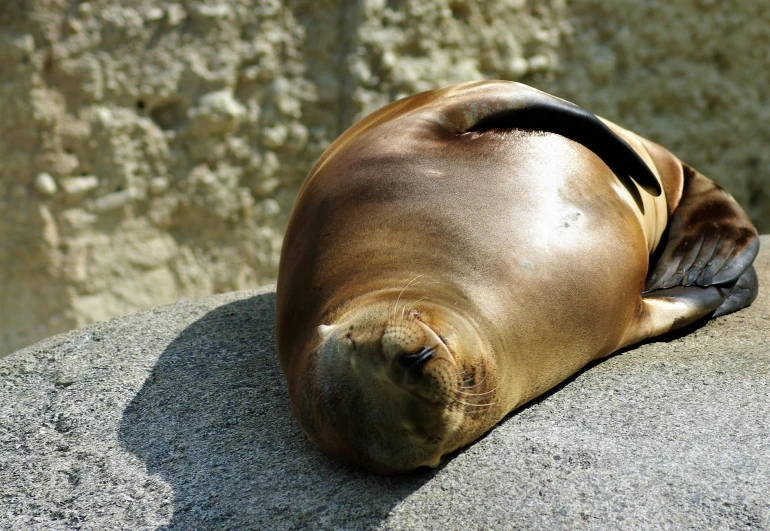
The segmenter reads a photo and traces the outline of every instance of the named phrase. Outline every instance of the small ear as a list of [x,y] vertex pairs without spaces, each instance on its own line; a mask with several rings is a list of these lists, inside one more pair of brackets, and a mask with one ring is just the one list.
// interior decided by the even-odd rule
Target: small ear
[[320,337],[325,340],[333,331],[335,327],[336,326],[330,325],[325,325],[321,324],[323,325],[318,326],[317,330]]

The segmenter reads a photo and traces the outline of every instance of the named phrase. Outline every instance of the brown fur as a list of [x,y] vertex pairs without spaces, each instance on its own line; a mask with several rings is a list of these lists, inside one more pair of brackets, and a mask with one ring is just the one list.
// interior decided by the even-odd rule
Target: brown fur
[[[660,179],[665,194],[655,197],[628,180],[624,185],[596,154],[574,141],[552,133],[515,129],[455,134],[452,121],[508,91],[523,90],[516,83],[492,82],[461,85],[414,96],[385,107],[352,127],[322,155],[301,189],[287,230],[281,260],[277,297],[277,343],[295,414],[306,433],[332,457],[381,473],[404,472],[423,465],[437,466],[441,456],[473,441],[509,412],[566,379],[588,363],[632,343],[696,319],[713,310],[678,299],[648,301],[642,297],[650,253],[654,252],[683,193],[682,165],[670,152],[607,121],[608,125],[630,144]],[[422,346],[436,349],[416,383],[407,380],[396,361]]]

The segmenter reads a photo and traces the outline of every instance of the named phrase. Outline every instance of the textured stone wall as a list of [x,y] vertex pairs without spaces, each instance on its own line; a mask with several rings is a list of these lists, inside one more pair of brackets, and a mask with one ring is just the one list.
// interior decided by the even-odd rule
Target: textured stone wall
[[251,287],[274,280],[283,230],[299,183],[323,148],[357,118],[394,99],[415,92],[471,79],[499,78],[523,81],[571,100],[658,141],[724,185],[743,203],[763,231],[770,230],[770,205],[765,183],[770,182],[770,108],[769,103],[770,13],[752,0],[728,3],[705,0],[675,2],[524,0],[241,0],[221,2],[27,0],[0,4],[0,356],[49,335],[98,320],[174,300]]

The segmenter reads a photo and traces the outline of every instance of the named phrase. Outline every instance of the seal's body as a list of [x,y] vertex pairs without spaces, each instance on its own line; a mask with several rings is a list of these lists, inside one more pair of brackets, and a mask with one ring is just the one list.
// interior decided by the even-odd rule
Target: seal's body
[[[279,354],[296,416],[306,433],[331,456],[376,472],[393,473],[439,464],[441,456],[475,440],[512,410],[563,381],[586,364],[623,347],[685,325],[710,314],[728,313],[751,303],[758,290],[752,263],[759,246],[756,232],[742,210],[728,194],[657,145],[556,98],[517,83],[478,82],[459,85],[403,99],[369,116],[344,133],[319,159],[300,191],[285,237],[277,289],[277,335]],[[650,255],[659,257],[650,269]]]

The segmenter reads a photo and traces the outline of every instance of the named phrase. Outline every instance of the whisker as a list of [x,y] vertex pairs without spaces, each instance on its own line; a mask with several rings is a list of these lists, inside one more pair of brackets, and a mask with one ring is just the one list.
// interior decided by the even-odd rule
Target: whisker
[[[423,296],[412,304],[413,310],[413,311],[416,310],[416,306],[422,301],[427,299],[427,296]],[[410,314],[412,313],[411,311]]]
[[[411,311],[407,313],[406,309],[408,305],[409,304],[405,304],[402,310],[402,318],[407,319],[413,319],[414,316],[413,316]],[[419,299],[416,302],[412,303],[412,307],[416,306],[421,301],[426,299],[425,295]]]
[[462,401],[455,398],[451,399],[454,403],[458,403],[468,407],[475,407],[479,408],[486,407],[490,407],[496,404],[496,402],[492,402],[480,404],[467,403]]
[[465,392],[458,388],[455,394],[465,396],[463,397],[483,396],[491,394],[497,391],[500,386],[500,383],[490,390],[484,392],[478,393],[469,393]]
[[493,389],[485,392],[479,393],[465,393],[458,390],[455,394],[459,396],[468,397],[468,398],[473,397],[480,397],[488,395],[493,393],[497,391],[497,387]]
[[[393,306],[395,308],[400,300],[401,297],[405,291],[407,289],[417,280],[421,277],[425,275],[419,274],[411,280],[403,287],[398,296]],[[395,321],[396,315],[394,314],[393,318],[395,323]]]
[[[473,389],[482,385],[486,379],[487,375],[486,371],[483,377],[479,382],[474,385],[470,386],[458,386],[458,389]],[[468,374],[463,371],[460,376],[464,382],[465,376]]]

